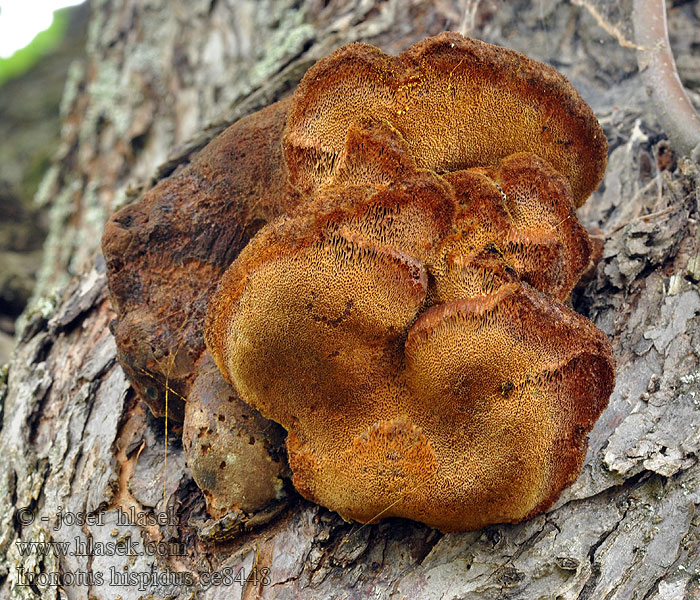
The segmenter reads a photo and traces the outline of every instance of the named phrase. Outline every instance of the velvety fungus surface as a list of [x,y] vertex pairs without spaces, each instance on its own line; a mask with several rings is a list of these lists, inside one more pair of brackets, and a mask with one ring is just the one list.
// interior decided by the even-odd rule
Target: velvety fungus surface
[[[288,430],[286,445],[295,488],[304,496],[361,523],[391,516],[408,517],[447,531],[475,529],[492,523],[521,521],[547,509],[577,477],[586,453],[587,435],[606,404],[615,382],[614,357],[606,335],[563,303],[590,263],[591,243],[575,212],[601,181],[608,145],[593,113],[563,76],[524,55],[447,32],[416,44],[396,58],[364,43],[342,47],[308,71],[292,98],[241,121],[208,146],[186,170],[155,188],[138,204],[114,216],[103,241],[117,317],[116,331],[120,357],[130,375],[144,386],[143,371],[157,367],[156,353],[174,350],[178,395],[186,401],[184,433],[188,462],[214,516],[243,506],[247,511],[278,498],[284,469],[268,446],[252,444],[244,465],[258,465],[266,475],[246,488],[239,487],[238,471],[226,469],[241,448],[239,399]],[[211,376],[211,359],[202,345],[202,326],[208,351],[232,389],[231,403],[224,383]],[[176,243],[157,236],[152,226],[173,222]],[[187,315],[184,337],[171,316],[173,307]],[[153,410],[162,414],[162,402],[149,400]],[[181,284],[183,295],[174,301],[172,292]]]

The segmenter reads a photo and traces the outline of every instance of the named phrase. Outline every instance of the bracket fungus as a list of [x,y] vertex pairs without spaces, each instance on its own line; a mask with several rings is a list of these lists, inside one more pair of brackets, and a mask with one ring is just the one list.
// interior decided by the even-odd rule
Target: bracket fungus
[[[396,58],[363,43],[345,46],[310,68],[291,99],[270,110],[270,135],[251,149],[263,162],[260,173],[271,186],[235,172],[212,193],[206,167],[216,140],[171,187],[187,176],[201,187],[181,200],[201,207],[200,224],[224,212],[237,218],[234,249],[211,245],[212,257],[188,247],[179,264],[196,259],[209,266],[206,275],[190,266],[190,281],[200,278],[198,302],[209,302],[203,332],[209,353],[240,399],[286,429],[288,457],[295,487],[304,496],[361,523],[391,516],[409,517],[445,531],[476,529],[492,523],[521,521],[547,509],[578,475],[586,452],[587,434],[606,405],[615,381],[614,357],[606,335],[563,303],[589,264],[591,241],[574,212],[597,186],[606,167],[607,142],[592,112],[565,78],[551,68],[514,52],[448,32],[418,43]],[[135,238],[117,214],[104,238],[112,292],[121,323],[128,323],[122,268],[116,268],[115,239],[124,247]],[[249,165],[245,144],[260,137],[243,135],[227,132],[237,151],[226,155],[232,172]],[[207,356],[198,330],[190,333],[199,345],[182,380],[191,385]],[[139,210],[151,213],[173,194],[157,188]],[[197,433],[185,418],[187,447],[196,446]],[[253,214],[266,223],[254,236],[247,226]],[[146,309],[151,323],[169,307]],[[190,466],[198,482],[198,460],[190,453]],[[231,505],[207,496],[211,508]],[[121,341],[121,359],[134,362]]]

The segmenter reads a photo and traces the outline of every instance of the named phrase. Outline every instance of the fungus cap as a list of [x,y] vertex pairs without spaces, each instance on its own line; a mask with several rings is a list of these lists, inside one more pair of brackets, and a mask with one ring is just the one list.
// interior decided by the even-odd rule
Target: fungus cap
[[417,43],[397,57],[386,55],[374,46],[358,43],[342,47],[310,68],[295,92],[283,138],[283,145],[291,182],[308,195],[332,178],[349,129],[360,118],[388,121],[404,137],[418,166],[442,173],[476,167],[497,165],[500,160],[513,153],[530,151],[544,159],[569,180],[575,205],[579,207],[599,184],[607,162],[607,141],[592,111],[565,77],[552,68],[516,52],[449,32],[445,32]]

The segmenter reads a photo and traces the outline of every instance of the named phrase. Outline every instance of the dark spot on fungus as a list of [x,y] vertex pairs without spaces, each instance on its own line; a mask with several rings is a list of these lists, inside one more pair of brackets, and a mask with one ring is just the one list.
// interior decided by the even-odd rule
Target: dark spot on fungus
[[513,383],[509,381],[508,381],[501,384],[501,394],[504,398],[508,398],[510,394],[514,387]]

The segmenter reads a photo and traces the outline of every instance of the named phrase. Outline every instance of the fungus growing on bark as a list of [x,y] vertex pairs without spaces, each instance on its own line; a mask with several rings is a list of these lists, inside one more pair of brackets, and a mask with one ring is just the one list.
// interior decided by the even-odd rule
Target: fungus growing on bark
[[281,494],[280,480],[288,474],[283,455],[277,463],[280,428],[250,409],[251,416],[212,363],[203,341],[203,323],[208,301],[224,271],[261,225],[295,205],[298,197],[287,190],[287,172],[282,156],[281,140],[289,103],[288,99],[272,105],[233,124],[192,158],[190,163],[156,185],[139,200],[111,216],[102,239],[111,301],[116,317],[110,325],[115,337],[119,360],[138,394],[157,417],[167,414],[171,420],[184,421],[183,440],[189,469],[204,493],[211,516],[217,517],[236,507],[246,512],[258,511]]
[[517,522],[547,508],[577,475],[585,455],[587,433],[606,404],[614,382],[614,361],[608,340],[594,325],[561,304],[588,264],[591,243],[574,210],[597,185],[605,164],[605,139],[593,115],[564,78],[548,68],[514,53],[447,33],[421,42],[396,59],[360,43],[343,48],[310,69],[293,98],[283,139],[290,180],[309,200],[261,230],[227,271],[209,307],[204,337],[219,367],[244,400],[289,430],[287,444],[294,485],[304,496],[359,522],[390,516],[411,517],[446,531],[472,529],[502,521]]
[[[310,69],[292,99],[230,129],[225,142],[213,142],[183,175],[150,194],[135,211],[149,216],[137,219],[114,218],[104,237],[111,291],[119,316],[117,341],[121,359],[136,373],[167,333],[185,343],[200,343],[199,319],[179,338],[167,321],[173,301],[151,289],[165,277],[160,259],[171,254],[187,284],[185,298],[209,303],[204,330],[207,348],[239,398],[285,428],[294,486],[306,497],[361,522],[391,516],[409,517],[446,530],[474,529],[491,523],[520,521],[546,509],[577,476],[585,455],[587,433],[605,406],[614,382],[614,360],[608,339],[594,325],[562,304],[589,263],[590,241],[575,212],[600,181],[606,162],[606,140],[592,112],[561,74],[514,52],[446,32],[415,45],[396,58],[363,43],[343,47]],[[189,463],[214,516],[250,501],[256,507],[275,496],[283,469],[270,462],[265,447],[254,445],[249,459],[265,466],[267,485],[239,490],[225,472],[210,477],[229,448],[227,441],[202,448],[198,434],[211,411],[228,419],[219,384],[203,371],[209,359],[199,345],[181,361],[183,397],[193,388],[193,402],[185,412],[184,438]],[[154,223],[175,199],[193,206],[194,225],[175,204],[171,217],[191,240],[144,253]],[[228,252],[202,231],[223,214],[234,217],[219,224],[233,244]],[[130,277],[124,268],[130,251],[145,268]],[[148,329],[129,318],[128,306],[147,315]],[[255,182],[254,160],[262,160],[263,183]],[[244,245],[256,225],[276,216]],[[224,265],[235,258],[211,296]]]

